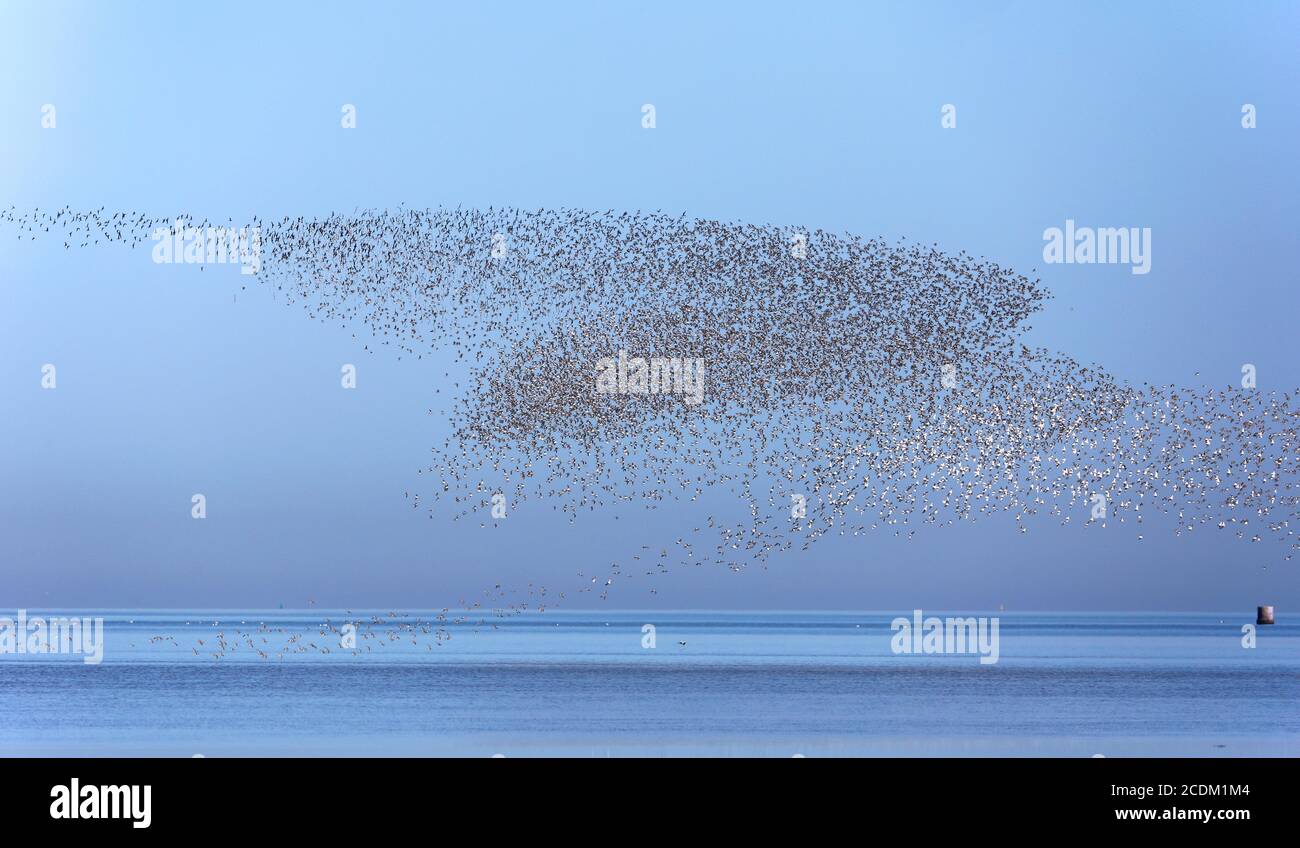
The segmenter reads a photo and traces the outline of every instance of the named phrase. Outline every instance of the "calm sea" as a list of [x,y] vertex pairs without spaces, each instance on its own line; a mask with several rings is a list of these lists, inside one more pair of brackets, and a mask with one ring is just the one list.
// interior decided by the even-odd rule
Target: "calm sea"
[[[0,753],[11,755],[405,755],[526,756],[715,755],[810,756],[859,755],[1300,755],[1300,624],[1259,627],[1255,648],[1243,647],[1243,613],[1153,614],[962,613],[999,618],[998,662],[982,665],[978,655],[900,655],[892,652],[890,620],[910,613],[567,612],[439,620],[434,612],[314,610],[80,611],[71,614],[105,618],[104,661],[92,666],[71,655],[0,654]],[[347,648],[345,623],[354,624],[356,648]]]

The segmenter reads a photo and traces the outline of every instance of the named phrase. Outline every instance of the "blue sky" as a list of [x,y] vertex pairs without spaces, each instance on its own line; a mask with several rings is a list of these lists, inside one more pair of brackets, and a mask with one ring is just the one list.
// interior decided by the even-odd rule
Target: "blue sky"
[[[1054,296],[1029,338],[1135,382],[1235,384],[1243,362],[1257,365],[1260,390],[1300,389],[1296,336],[1300,53],[1294,49],[1300,6],[1279,3],[515,4],[234,4],[230,5],[9,3],[0,8],[0,206],[85,207],[242,219],[406,204],[641,209],[937,242],[1040,275]],[[446,363],[365,353],[348,330],[320,324],[226,269],[152,265],[147,248],[64,252],[60,243],[15,242],[0,244],[0,605],[114,606],[445,606],[496,584],[576,588],[576,572],[678,534],[695,517],[670,510],[631,523],[596,515],[571,528],[544,504],[523,504],[495,531],[431,519],[404,499],[446,428],[427,413]],[[662,582],[654,599],[636,586],[610,599],[617,607],[772,608],[1251,609],[1256,603],[1300,604],[1293,563],[1227,537],[1064,529],[1045,518],[1022,537],[997,519],[899,541],[831,538],[744,575],[698,568]],[[1134,277],[1125,266],[1043,266],[1041,232],[1070,218],[1087,225],[1152,228],[1152,273]],[[358,364],[358,390],[339,390],[339,365]],[[58,364],[59,389],[40,390],[40,365]],[[208,496],[209,519],[190,519],[191,493]],[[356,104],[358,128],[339,128],[341,104]],[[641,129],[641,104],[656,104],[657,128]],[[957,106],[958,128],[940,128],[940,107]],[[1257,106],[1258,128],[1241,128],[1243,103]],[[41,129],[41,106],[56,105],[57,129]]]

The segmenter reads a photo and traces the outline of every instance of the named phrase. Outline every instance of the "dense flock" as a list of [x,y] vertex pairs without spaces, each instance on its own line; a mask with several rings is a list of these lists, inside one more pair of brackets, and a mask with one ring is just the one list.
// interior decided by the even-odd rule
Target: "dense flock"
[[[1038,515],[1065,524],[1122,526],[1140,541],[1145,517],[1161,512],[1178,534],[1226,532],[1248,543],[1280,542],[1276,559],[1293,556],[1300,446],[1294,397],[1235,386],[1189,388],[1123,383],[1103,369],[1021,342],[1031,319],[1051,296],[1039,281],[963,252],[786,226],[723,223],[652,213],[557,209],[399,209],[254,222],[260,261],[244,284],[271,287],[318,319],[366,333],[401,357],[450,352],[454,361],[437,396],[451,433],[432,449],[425,491],[407,494],[413,506],[437,516],[493,524],[494,505],[542,501],[572,520],[605,510],[626,518],[672,501],[700,504],[677,540],[583,568],[576,585],[559,593],[534,585],[514,600],[499,586],[484,594],[501,609],[541,609],[575,591],[601,595],[634,578],[648,589],[676,567],[709,565],[738,571],[830,534],[906,536],[984,515],[1005,514],[1009,528],[1028,533]],[[115,242],[136,246],[156,244],[158,234],[235,226],[191,218],[66,209],[0,212],[0,224],[23,239],[59,238],[67,250]],[[703,392],[692,396],[673,363],[698,362]],[[734,507],[719,506],[718,492],[732,496]]]

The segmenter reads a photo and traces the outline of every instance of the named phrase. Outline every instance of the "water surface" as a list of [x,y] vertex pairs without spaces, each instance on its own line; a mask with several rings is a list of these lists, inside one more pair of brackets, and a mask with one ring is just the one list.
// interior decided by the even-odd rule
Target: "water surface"
[[[104,660],[88,666],[77,656],[0,655],[0,752],[10,755],[576,755],[1068,755],[1300,755],[1300,624],[1258,628],[1257,648],[1243,648],[1241,627],[1254,619],[1239,613],[1157,614],[969,613],[1000,618],[998,663],[981,664],[977,655],[895,655],[889,621],[911,612],[546,612],[505,618],[414,612],[320,610],[78,611],[106,618]],[[356,650],[339,647],[344,622],[357,623]],[[655,647],[643,647],[645,623],[654,625]]]

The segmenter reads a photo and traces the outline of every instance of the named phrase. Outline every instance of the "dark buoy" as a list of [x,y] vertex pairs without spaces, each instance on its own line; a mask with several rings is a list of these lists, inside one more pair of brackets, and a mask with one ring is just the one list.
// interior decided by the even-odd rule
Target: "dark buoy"
[[1259,606],[1257,609],[1257,616],[1256,625],[1272,625],[1275,623],[1274,618],[1274,607],[1270,605],[1266,606]]

